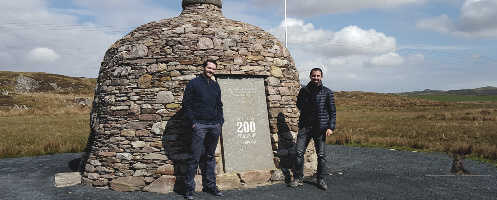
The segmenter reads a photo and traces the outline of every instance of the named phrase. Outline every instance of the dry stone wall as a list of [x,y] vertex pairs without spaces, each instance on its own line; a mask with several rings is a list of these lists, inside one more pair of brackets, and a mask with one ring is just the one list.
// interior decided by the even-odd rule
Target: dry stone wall
[[[218,179],[221,189],[240,188],[252,180],[279,181],[283,180],[293,166],[299,112],[295,105],[296,97],[300,88],[299,76],[289,52],[278,40],[268,33],[255,26],[224,18],[219,5],[198,3],[186,6],[179,17],[152,22],[139,27],[112,45],[106,53],[100,69],[91,116],[91,132],[81,166],[83,172],[83,183],[90,186],[111,188],[120,191],[141,190],[155,192],[169,192],[180,187],[185,173],[190,131],[181,111],[182,96],[187,83],[202,72],[200,65],[205,59],[213,59],[218,61],[217,74],[251,76],[264,76],[270,131],[267,137],[271,137],[275,169],[269,172],[245,172],[237,175],[223,174],[221,152],[219,146],[216,154]],[[312,173],[316,161],[309,156],[306,173]]]

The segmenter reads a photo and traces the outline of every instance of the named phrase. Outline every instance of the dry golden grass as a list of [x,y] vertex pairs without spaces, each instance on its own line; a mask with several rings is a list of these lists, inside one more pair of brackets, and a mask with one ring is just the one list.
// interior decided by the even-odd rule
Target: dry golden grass
[[89,125],[90,111],[90,107],[78,105],[74,102],[74,98],[82,96],[70,94],[65,95],[50,93],[27,93],[23,94],[9,94],[14,97],[11,100],[12,104],[25,106],[29,109],[21,108],[9,108],[13,105],[5,105],[0,108],[0,158],[9,158],[35,156],[58,153],[77,152],[81,152],[85,146],[90,130]]
[[[409,98],[399,98],[396,102],[395,97],[389,97],[378,106],[374,106],[373,100],[382,100],[376,94],[358,93],[359,97],[349,93],[342,95],[338,93],[337,98],[337,129],[332,137],[327,138],[329,143],[361,146],[402,149],[466,154],[492,160],[497,160],[497,103],[493,102],[479,103],[448,103],[433,101],[419,101],[414,99],[411,103]],[[362,104],[360,99],[365,100]]]
[[[15,116],[50,116],[73,115],[89,115],[89,106],[81,106],[74,102],[74,99],[78,97],[85,98],[94,98],[89,95],[61,94],[51,93],[20,93],[16,94],[14,93],[9,96],[11,99],[2,106],[0,106],[0,117]],[[12,108],[16,105],[21,108]]]
[[[383,94],[359,92],[336,92],[337,114],[337,128],[333,136],[328,137],[328,142],[335,144],[425,151],[470,154],[475,157],[497,161],[497,102],[469,103],[449,103],[436,101],[416,99]],[[47,93],[37,93],[35,94],[17,94],[15,99],[17,104],[27,105],[31,109],[0,109],[0,158],[19,157],[82,151],[90,132],[89,125],[90,106],[77,106],[72,100],[80,95],[66,95]]]
[[11,158],[36,156],[59,153],[80,152],[84,149],[89,133],[89,115],[66,115],[64,116],[24,116],[0,117],[0,158]]

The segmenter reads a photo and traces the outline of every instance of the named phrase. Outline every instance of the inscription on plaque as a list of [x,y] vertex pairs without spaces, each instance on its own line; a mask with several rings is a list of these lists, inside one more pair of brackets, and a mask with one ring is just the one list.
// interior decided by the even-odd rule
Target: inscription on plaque
[[267,107],[264,83],[264,79],[256,77],[220,77],[217,79],[221,89],[225,122],[223,126],[222,135],[222,140],[225,169],[226,173],[244,171],[266,169],[270,169],[274,168],[273,157],[270,136]]

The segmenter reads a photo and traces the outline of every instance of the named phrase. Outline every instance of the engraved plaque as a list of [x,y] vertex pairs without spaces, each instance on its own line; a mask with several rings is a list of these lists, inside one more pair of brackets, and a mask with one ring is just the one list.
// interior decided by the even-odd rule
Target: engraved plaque
[[225,122],[222,131],[222,140],[225,169],[226,173],[244,171],[266,169],[270,169],[274,168],[273,155],[271,144],[267,107],[264,82],[264,78],[256,77],[221,77],[217,79],[221,88]]

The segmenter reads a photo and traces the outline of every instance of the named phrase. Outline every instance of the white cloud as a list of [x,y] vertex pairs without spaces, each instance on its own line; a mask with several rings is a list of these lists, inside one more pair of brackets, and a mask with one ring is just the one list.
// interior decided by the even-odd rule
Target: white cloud
[[364,62],[364,66],[367,67],[392,67],[403,66],[401,65],[405,64],[405,58],[402,57],[395,53],[390,53],[382,55],[378,56],[375,56],[368,60],[369,61]]
[[335,39],[327,43],[322,43],[319,45],[317,45],[318,50],[322,51],[325,55],[334,57],[337,56],[364,55],[375,55],[375,54],[391,52],[396,50],[396,42],[395,38],[391,37],[387,37],[384,33],[378,32],[373,29],[365,30],[360,28],[356,26],[349,26],[344,28],[335,34]]
[[[373,29],[364,30],[356,26],[348,26],[335,33],[331,30],[315,29],[313,24],[303,22],[305,21],[293,18],[287,18],[288,32],[288,40],[289,46],[292,44],[303,45],[307,51],[318,53],[325,56],[334,58],[339,57],[343,57],[355,55],[376,55],[391,52],[396,50],[396,39],[393,37],[389,37],[384,34]],[[284,41],[284,21],[278,27],[268,31],[272,33],[282,41]]]
[[419,28],[429,29],[446,34],[450,34],[455,37],[462,38],[497,38],[497,23],[495,19],[497,19],[497,1],[493,0],[466,0],[462,6],[459,18],[455,20],[452,20],[444,14],[439,17],[430,18],[419,21],[416,26]]
[[0,1],[0,7],[2,10],[0,13],[0,55],[0,66],[2,70],[19,71],[37,71],[74,76],[96,77],[103,57],[108,47],[121,36],[106,33],[107,28],[102,28],[90,23],[78,24],[79,16],[62,13],[58,10],[49,8],[47,1],[41,0],[21,0],[14,3],[8,3],[11,1]]
[[35,48],[28,53],[27,58],[29,61],[34,62],[52,62],[57,60],[61,57],[52,49],[48,48]]
[[[320,29],[315,29],[313,24],[309,23],[306,23],[302,20],[294,18],[287,18],[286,22],[288,31],[288,43],[293,44],[307,44],[312,43],[325,42],[334,39],[334,33],[331,31],[327,31]],[[281,41],[284,41],[285,21],[284,19],[277,28],[270,30],[270,32],[273,32],[275,36],[279,37]]]

